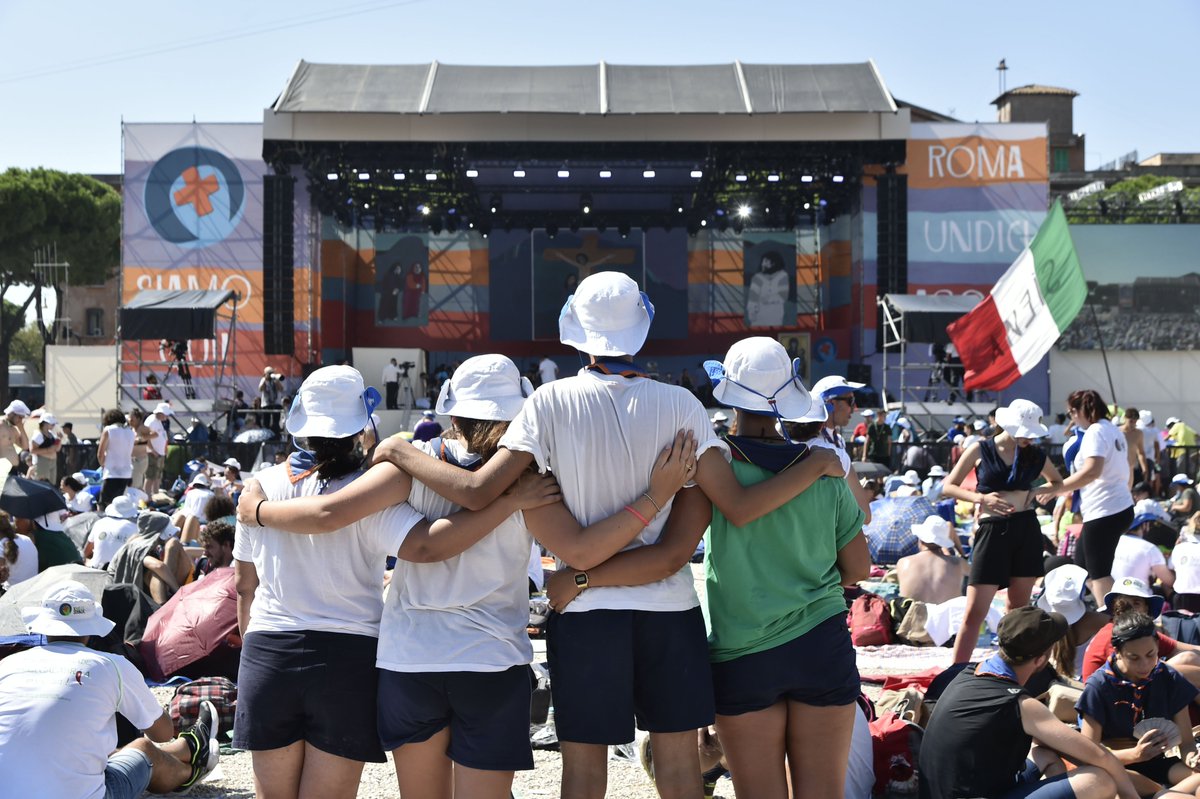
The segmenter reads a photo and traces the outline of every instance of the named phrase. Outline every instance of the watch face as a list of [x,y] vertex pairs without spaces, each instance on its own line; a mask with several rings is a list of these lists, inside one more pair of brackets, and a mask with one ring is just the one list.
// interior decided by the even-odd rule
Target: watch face
[[588,584],[588,578],[586,573],[579,573],[575,575],[575,582],[577,586],[586,587]]

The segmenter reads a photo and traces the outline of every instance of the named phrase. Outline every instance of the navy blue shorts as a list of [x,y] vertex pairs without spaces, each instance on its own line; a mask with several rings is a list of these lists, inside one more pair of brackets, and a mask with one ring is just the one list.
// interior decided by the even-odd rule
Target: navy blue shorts
[[379,674],[378,732],[383,749],[392,750],[404,745],[426,741],[445,727],[450,728],[450,742],[447,754],[457,764],[479,770],[510,771],[534,769],[529,736],[532,675],[529,666],[521,665],[499,672],[435,672],[407,673],[380,669]]
[[700,608],[671,612],[620,610],[599,610],[551,615],[547,624],[547,652],[558,739],[575,743],[618,744],[633,741],[635,720],[638,728],[654,733],[680,732],[704,727],[714,721],[711,672],[708,660],[706,631]]
[[316,631],[293,631],[285,632],[251,632],[245,637],[240,661],[234,747],[254,751],[277,749],[302,740],[325,752],[351,760],[367,762],[386,762],[377,732],[376,717],[378,671],[375,667],[377,639],[368,636]]
[[1066,773],[1043,780],[1039,770],[1032,760],[1026,760],[1026,770],[1019,777],[1015,787],[1001,795],[998,799],[1075,799],[1075,793],[1068,781],[1070,773]]
[[846,614],[842,613],[822,622],[803,635],[771,649],[712,664],[716,712],[721,715],[730,716],[763,710],[784,699],[814,706],[839,706],[855,703],[861,691],[854,650],[848,630]]

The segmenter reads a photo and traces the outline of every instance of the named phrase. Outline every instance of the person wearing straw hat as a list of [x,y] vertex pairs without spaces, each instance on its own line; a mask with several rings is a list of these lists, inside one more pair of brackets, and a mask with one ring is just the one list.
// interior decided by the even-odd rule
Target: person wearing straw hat
[[[967,662],[976,643],[978,630],[998,589],[1007,585],[1008,608],[1013,608],[1028,604],[1035,583],[1044,573],[1042,535],[1036,512],[1032,507],[1034,482],[1043,478],[1053,490],[1062,485],[1062,478],[1041,447],[1034,445],[1034,441],[1045,436],[1048,429],[1041,423],[1042,409],[1033,402],[1019,399],[996,411],[1001,432],[993,438],[983,437],[967,447],[941,485],[945,497],[976,503],[980,520],[974,538],[971,570],[967,592],[967,606],[955,644],[953,663]],[[975,491],[964,489],[961,484],[972,470],[977,474]]]
[[105,508],[104,515],[94,523],[89,532],[83,555],[89,568],[106,569],[110,561],[127,541],[137,533],[136,518],[138,514],[138,508],[129,497],[123,495],[116,498]]
[[[974,667],[964,668],[942,693],[925,732],[919,756],[919,796],[923,799],[960,799],[967,796],[1000,799],[1135,799],[1138,795],[1122,765],[1110,751],[1061,722],[1049,709],[1023,688],[1031,677],[1046,667],[1052,646],[1069,631],[1063,615],[1024,605],[1005,614],[998,627],[999,652]],[[1060,756],[1077,765],[1067,772]]]
[[957,551],[952,524],[940,516],[930,515],[923,522],[912,525],[911,529],[919,542],[920,549],[917,553],[900,558],[896,565],[900,595],[930,604],[940,604],[962,596],[962,583],[969,570],[968,564]]
[[[530,690],[527,665],[534,657],[526,630],[529,617],[527,568],[534,536],[557,555],[582,568],[592,567],[628,544],[689,477],[695,442],[679,435],[670,448],[659,456],[644,492],[604,519],[584,530],[559,501],[497,519],[496,527],[480,540],[463,539],[456,543],[421,542],[412,532],[401,546],[381,622],[377,665],[381,668],[378,724],[381,741],[393,754],[401,794],[432,795],[452,782],[456,796],[507,798],[515,770],[534,767],[528,737]],[[484,355],[467,359],[441,387],[436,411],[452,419],[452,435],[419,444],[426,456],[462,469],[477,468],[496,456],[502,436],[533,390],[530,382],[506,356]],[[248,486],[241,513],[253,506],[263,523],[301,532],[326,532],[351,519],[330,520],[336,504],[347,503],[360,515],[386,503],[406,501],[429,519],[449,517],[459,508],[437,494],[438,484],[398,479],[396,468],[387,462],[375,465],[364,477],[337,494],[261,504],[254,484]]]
[[53,414],[43,413],[38,422],[38,430],[30,440],[30,450],[32,454],[33,475],[37,479],[55,485],[57,481],[57,457],[62,445],[62,440],[53,432],[57,422]]
[[8,459],[13,467],[18,467],[20,463],[20,453],[29,449],[29,441],[24,428],[24,420],[32,414],[29,408],[22,400],[14,400],[3,410],[3,417],[0,421],[0,455]]
[[[52,588],[38,606],[22,608],[22,617],[31,633],[47,636],[47,644],[13,654],[0,661],[0,792],[7,797],[86,797],[90,799],[138,799],[147,789],[159,794],[188,790],[215,768],[219,760],[219,717],[211,701],[202,701],[196,724],[175,735],[172,720],[149,689],[142,675],[124,656],[94,651],[87,646],[89,639],[106,635],[114,627],[87,586],[67,579]],[[116,713],[146,734],[117,750]]]
[[560,340],[589,358],[580,374],[539,387],[510,425],[497,454],[479,471],[467,472],[426,456],[396,437],[380,443],[376,453],[428,485],[441,481],[438,493],[467,508],[485,506],[533,462],[542,471],[552,466],[568,508],[582,524],[606,518],[642,491],[659,453],[681,430],[691,432],[697,444],[695,479],[702,491],[685,490],[657,511],[633,546],[615,558],[635,555],[657,540],[668,557],[609,585],[591,582],[592,570],[559,569],[580,599],[558,607],[548,622],[556,722],[564,756],[563,796],[602,794],[607,778],[607,746],[632,740],[635,719],[653,735],[659,793],[665,796],[695,796],[701,792],[695,730],[713,721],[703,621],[688,564],[711,514],[710,496],[726,515],[742,524],[759,517],[801,492],[821,474],[841,474],[835,455],[825,451],[774,478],[742,489],[729,465],[726,445],[714,436],[703,407],[688,390],[654,381],[633,360],[649,333],[654,307],[630,277],[618,272],[599,272],[583,279],[560,313]]

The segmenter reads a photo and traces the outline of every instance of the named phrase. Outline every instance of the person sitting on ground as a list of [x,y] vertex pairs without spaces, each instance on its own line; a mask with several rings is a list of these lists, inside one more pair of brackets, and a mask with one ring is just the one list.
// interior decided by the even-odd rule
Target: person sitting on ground
[[434,411],[430,410],[426,410],[422,412],[422,419],[415,427],[413,434],[413,441],[429,441],[442,434],[443,430],[442,426],[436,421],[436,415]]
[[[105,636],[115,625],[104,616],[91,591],[77,581],[63,581],[48,593],[40,606],[21,610],[30,632],[47,636],[47,644],[10,655],[0,662],[0,767],[5,797],[87,797],[91,799],[134,799],[149,790],[160,794],[188,790],[215,768],[219,759],[218,716],[212,702],[202,700],[197,723],[175,736],[172,720],[146,685],[142,675],[124,656],[94,651],[86,645],[92,636]],[[120,713],[146,735],[117,750],[116,713]]]
[[[236,497],[241,491],[243,487],[242,466],[236,458],[230,457],[223,462],[224,471],[221,476],[221,491],[236,502]],[[206,518],[211,519],[217,517],[207,516]]]
[[60,487],[67,505],[67,509],[72,515],[91,511],[95,502],[95,495],[85,490],[85,483],[78,479],[80,475],[69,475],[62,478],[60,482]]
[[941,465],[934,464],[930,469],[926,478],[922,483],[921,489],[924,496],[932,502],[936,502],[941,499],[942,489],[942,481],[948,474]]
[[[1086,681],[1111,658],[1113,651],[1112,633],[1115,622],[1123,616],[1133,612],[1145,614],[1156,620],[1161,616],[1164,604],[1164,598],[1154,594],[1145,583],[1135,578],[1126,578],[1119,580],[1105,597],[1105,608],[1111,613],[1113,621],[1100,629],[1086,648],[1081,671],[1082,680]],[[1200,646],[1183,643],[1172,638],[1159,631],[1157,637],[1159,648],[1159,656],[1200,688]]]
[[[1196,771],[1197,755],[1188,708],[1200,692],[1167,663],[1160,661],[1154,621],[1146,614],[1134,612],[1121,617],[1113,624],[1111,638],[1115,649],[1111,658],[1089,678],[1076,705],[1081,719],[1082,733],[1093,741],[1107,745],[1128,771],[1139,794],[1174,799],[1200,796],[1200,772]],[[1161,723],[1144,732],[1138,722],[1154,719]],[[1177,742],[1183,757],[1165,755]],[[1159,793],[1164,786],[1170,788],[1169,792]],[[1174,729],[1166,726],[1173,721]]]
[[[1086,570],[1071,563],[1065,563],[1048,571],[1044,579],[1041,592],[1036,601],[1036,605],[1046,611],[1062,614],[1070,626],[1068,634],[1058,641],[1051,650],[1048,672],[1042,674],[1046,679],[1040,683],[1037,676],[1031,680],[1030,693],[1040,696],[1058,676],[1073,681],[1079,679],[1085,647],[1100,629],[1110,622],[1109,616],[1090,609],[1082,598],[1087,593]],[[1038,682],[1038,687],[1033,687],[1032,682]]]
[[208,524],[218,520],[227,522],[231,524],[236,524],[236,503],[233,498],[219,493],[215,493],[208,500],[204,506],[204,514]]
[[215,569],[233,566],[233,552],[235,541],[235,526],[227,520],[219,519],[208,523],[199,536],[205,554],[196,561],[192,574],[192,580],[200,580]]
[[108,570],[115,583],[132,583],[142,587],[158,606],[164,604],[187,580],[193,565],[178,539],[179,530],[164,513],[144,510],[137,518],[138,532],[118,552],[109,564]]
[[922,524],[912,524],[912,530],[919,542],[920,551],[915,554],[900,558],[896,565],[901,596],[932,604],[939,604],[963,595],[963,581],[969,572],[969,565],[957,550],[953,538],[953,525],[938,515],[929,515]]
[[0,512],[0,560],[8,569],[7,576],[0,581],[7,589],[38,574],[38,551],[31,538],[17,532],[10,518],[6,513]]
[[[1122,765],[1112,753],[1058,720],[1048,708],[1023,689],[1028,679],[1047,664],[1051,647],[1067,633],[1069,625],[1063,615],[1024,605],[1007,613],[998,625],[999,652],[973,668],[965,667],[941,694],[924,735],[919,756],[919,796],[923,799],[960,799],[965,796],[992,799],[1113,799],[1135,799],[1138,795]],[[1067,758],[1078,767],[1068,773],[1061,758]]]
[[1175,575],[1168,566],[1162,551],[1156,546],[1143,538],[1143,534],[1156,524],[1159,518],[1156,514],[1148,513],[1135,514],[1131,528],[1119,539],[1113,558],[1112,575],[1115,581],[1125,577],[1133,577],[1148,585],[1152,585],[1156,577],[1169,590],[1175,582]]
[[1183,610],[1200,614],[1200,534],[1195,526],[1200,516],[1199,511],[1182,530],[1178,541],[1171,554],[1169,565],[1177,578],[1173,586],[1175,592],[1172,598],[1172,605],[1177,610]]
[[89,533],[83,554],[89,567],[99,569],[107,569],[108,564],[116,554],[137,531],[135,520],[139,510],[129,497],[122,495],[113,500],[105,510],[104,515],[94,523]]
[[893,490],[890,495],[891,497],[902,498],[916,497],[921,495],[921,481],[919,475],[915,470],[909,469],[903,475],[900,481],[900,485]]
[[1200,496],[1194,487],[1194,481],[1184,473],[1178,473],[1172,479],[1172,488],[1175,492],[1168,507],[1172,519],[1178,522],[1184,521],[1194,513],[1200,510]]
[[201,470],[196,473],[184,495],[182,504],[172,521],[182,532],[181,539],[182,543],[186,544],[198,541],[200,528],[207,520],[205,513],[205,506],[214,493],[211,489],[211,481],[206,471]]
[[83,564],[83,558],[79,550],[65,531],[61,511],[53,511],[31,520],[30,537],[35,545],[38,553],[38,573],[54,566],[68,564]]

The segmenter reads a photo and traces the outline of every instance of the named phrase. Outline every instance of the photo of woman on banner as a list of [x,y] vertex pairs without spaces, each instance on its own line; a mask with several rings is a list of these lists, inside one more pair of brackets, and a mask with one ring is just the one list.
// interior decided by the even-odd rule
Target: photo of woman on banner
[[422,326],[428,323],[428,288],[429,252],[426,237],[412,234],[408,234],[398,237],[381,234],[377,242],[375,265],[377,279],[377,304],[376,323],[389,326]]
[[796,317],[796,300],[795,277],[796,248],[794,239],[786,242],[778,239],[779,233],[765,233],[746,232],[743,236],[743,253],[745,296],[745,322],[748,327],[777,327],[794,325]]

